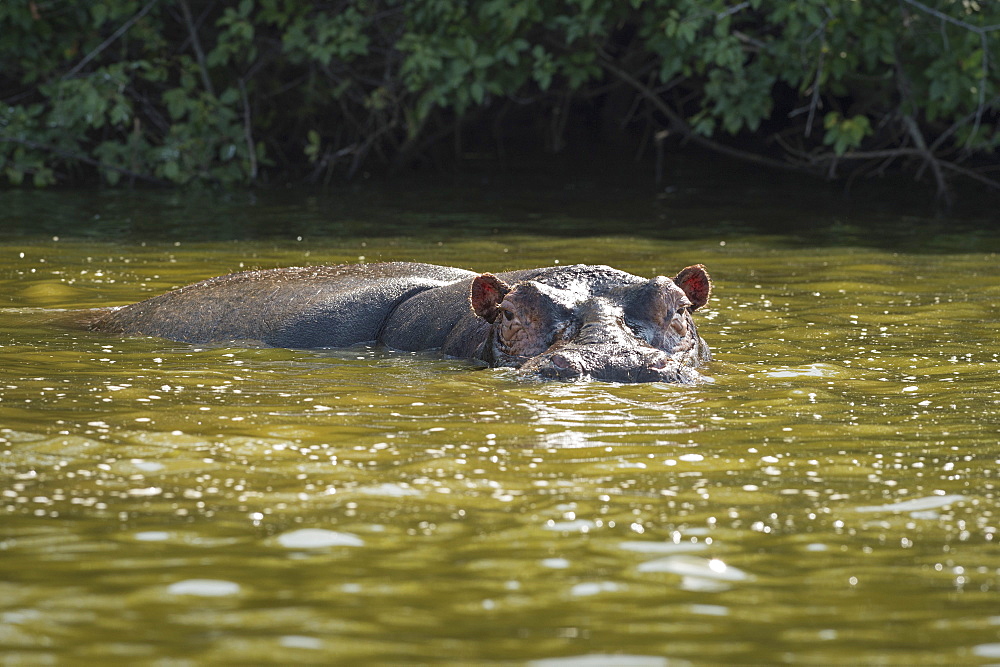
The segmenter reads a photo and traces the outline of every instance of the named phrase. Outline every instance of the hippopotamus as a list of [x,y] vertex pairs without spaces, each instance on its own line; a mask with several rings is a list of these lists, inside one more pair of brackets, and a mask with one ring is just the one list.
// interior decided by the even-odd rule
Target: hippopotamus
[[101,311],[90,320],[89,329],[108,333],[152,336],[192,343],[255,341],[269,346],[289,348],[334,348],[369,342],[405,351],[438,350],[445,355],[478,360],[492,367],[513,367],[522,375],[561,380],[589,379],[614,382],[695,382],[706,379],[694,369],[712,358],[708,346],[698,333],[692,313],[708,302],[712,281],[702,264],[685,267],[675,277],[657,276],[650,280],[602,265],[573,265],[510,271],[493,274],[419,263],[394,262],[244,271],[197,282],[134,304]]

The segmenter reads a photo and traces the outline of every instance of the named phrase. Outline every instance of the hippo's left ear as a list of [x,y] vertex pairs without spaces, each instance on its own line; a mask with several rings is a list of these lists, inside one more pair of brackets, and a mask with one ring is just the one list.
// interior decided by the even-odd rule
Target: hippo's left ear
[[499,313],[499,305],[510,290],[508,285],[492,274],[484,273],[473,280],[470,297],[471,305],[476,315],[491,323],[495,321]]
[[683,290],[693,305],[693,310],[705,305],[709,298],[712,286],[711,279],[703,265],[699,264],[683,268],[672,281]]

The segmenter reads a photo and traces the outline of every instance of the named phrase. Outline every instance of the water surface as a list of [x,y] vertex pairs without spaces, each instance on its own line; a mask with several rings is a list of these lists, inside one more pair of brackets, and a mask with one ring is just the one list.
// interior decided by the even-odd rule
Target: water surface
[[[494,189],[466,180],[447,188],[365,186],[325,193],[1,193],[0,254],[0,661],[5,664],[472,663],[562,665],[769,664],[986,664],[1000,662],[1000,524],[997,490],[1000,455],[1000,276],[996,253],[1000,237],[987,219],[926,217],[907,205],[841,209],[822,190],[790,196],[755,186],[719,195],[702,187],[662,190],[591,183]],[[695,318],[718,359],[706,368],[715,382],[700,386],[536,383],[459,360],[366,347],[313,351],[187,345],[149,338],[125,339],[54,327],[49,320],[61,310],[128,303],[195,280],[245,268],[388,260],[426,261],[485,271],[578,262],[605,263],[644,276],[671,275],[687,264],[704,263],[715,278],[714,300]]]

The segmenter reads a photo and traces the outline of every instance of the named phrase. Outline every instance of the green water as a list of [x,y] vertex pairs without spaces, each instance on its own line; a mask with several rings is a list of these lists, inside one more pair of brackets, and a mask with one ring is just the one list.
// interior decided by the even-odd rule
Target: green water
[[[912,200],[841,207],[835,194],[752,187],[719,193],[693,186],[665,193],[626,184],[487,188],[465,181],[448,188],[364,186],[330,193],[2,193],[0,221],[0,664],[531,664],[548,665],[776,664],[987,664],[1000,662],[1000,341],[1000,235],[987,219],[924,216]],[[152,339],[122,339],[56,328],[47,321],[59,309],[127,303],[196,280],[243,268],[381,260],[427,261],[489,271],[565,263],[605,263],[647,277],[703,262],[716,279],[713,300],[696,318],[717,359],[706,368],[715,383],[698,386],[531,383],[459,360],[363,347],[331,351],[198,347]]]

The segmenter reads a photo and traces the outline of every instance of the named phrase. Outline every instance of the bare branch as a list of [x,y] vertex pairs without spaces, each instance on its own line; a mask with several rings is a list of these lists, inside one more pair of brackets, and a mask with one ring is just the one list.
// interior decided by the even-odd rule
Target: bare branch
[[992,179],[978,172],[960,166],[951,162],[945,161],[941,161],[940,166],[946,169],[953,171],[973,180],[980,182],[995,190],[1000,190],[1000,180]]
[[937,197],[950,207],[951,203],[950,189],[948,187],[939,161],[936,157],[928,148],[922,133],[919,127],[911,115],[905,115],[902,120],[908,132],[925,161],[929,164],[933,173],[937,189]]
[[668,105],[646,85],[613,63],[605,54],[601,54],[602,66],[608,71],[627,83],[646,99],[669,120],[672,129],[694,143],[718,153],[745,161],[785,170],[796,170],[794,166],[782,161],[770,158],[720,144],[694,132],[682,117]]
[[1000,29],[1000,24],[982,27],[976,26],[965,21],[960,20],[943,13],[922,3],[917,0],[901,0],[904,2],[919,9],[924,12],[932,15],[941,20],[955,25],[978,34],[983,34],[995,31]]
[[205,55],[200,42],[190,9],[186,0],[180,0],[180,4],[196,56],[205,90],[213,97],[215,97],[214,87],[209,76]]
[[[978,110],[969,114],[959,119],[946,130],[939,135],[929,147],[930,151],[935,151],[950,137],[960,128],[976,118],[978,113]],[[988,108],[1000,103],[1000,94],[992,98],[986,105]]]
[[126,32],[137,22],[151,10],[159,0],[150,0],[143,8],[121,26],[110,36],[82,59],[76,66],[63,76],[63,79],[71,78],[92,60],[97,57],[100,53],[114,42]]
[[816,75],[814,80],[812,93],[804,136],[808,138],[811,134],[816,110],[820,107],[820,83],[825,57],[824,51],[821,47],[816,70]]
[[738,4],[728,8],[721,12],[716,14],[716,19],[720,20],[729,16],[737,13],[750,6],[752,4],[748,1],[745,1]]
[[[840,161],[855,160],[871,161],[883,159],[890,160],[900,158],[927,158],[927,151],[916,148],[898,148],[894,149],[846,152],[839,156],[834,154],[804,155],[800,158],[810,165],[835,164]],[[1000,180],[992,179],[976,170],[965,168],[951,161],[934,158],[931,167],[954,172],[981,183],[993,189],[1000,190]]]
[[238,81],[243,103],[244,136],[250,161],[250,181],[255,183],[257,176],[258,168],[255,143],[253,138],[250,108],[245,83],[241,77]]

